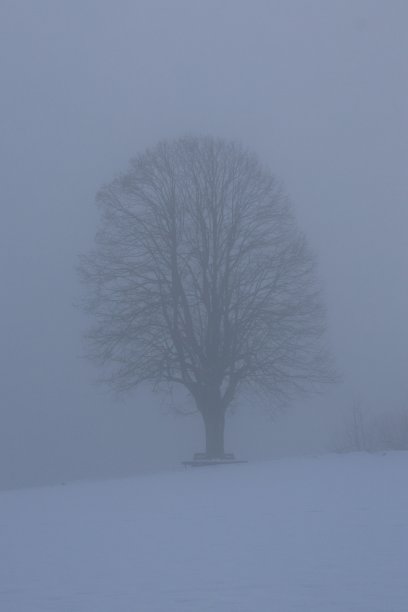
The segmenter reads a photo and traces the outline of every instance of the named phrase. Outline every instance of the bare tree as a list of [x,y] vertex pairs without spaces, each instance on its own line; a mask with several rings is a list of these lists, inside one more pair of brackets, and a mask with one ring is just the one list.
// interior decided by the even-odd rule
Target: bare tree
[[365,411],[364,411],[360,400],[354,400],[348,412],[346,412],[345,417],[344,431],[342,433],[340,450],[345,451],[361,451],[368,450],[370,443],[367,428],[367,416]]
[[206,436],[206,455],[212,458],[223,456],[225,414],[230,404],[244,386],[249,385],[281,398],[331,377],[323,347],[324,315],[315,274],[315,263],[303,236],[297,229],[287,199],[273,177],[254,156],[239,145],[221,140],[191,137],[159,144],[131,161],[128,171],[103,188],[96,198],[101,208],[102,220],[93,251],[81,259],[81,272],[88,289],[86,307],[96,320],[88,335],[91,356],[105,367],[106,378],[117,390],[129,390],[142,382],[178,384],[187,389],[204,421]]

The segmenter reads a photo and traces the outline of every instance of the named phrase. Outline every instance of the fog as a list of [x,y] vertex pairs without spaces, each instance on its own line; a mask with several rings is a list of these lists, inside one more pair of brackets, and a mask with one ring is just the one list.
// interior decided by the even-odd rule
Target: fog
[[174,416],[166,398],[141,388],[122,400],[94,382],[99,373],[83,357],[84,315],[74,306],[82,292],[75,269],[78,255],[90,249],[99,219],[93,197],[100,186],[126,167],[129,158],[161,139],[188,134],[209,134],[241,141],[255,151],[285,185],[299,221],[316,253],[327,302],[329,342],[343,381],[318,397],[299,400],[285,413],[271,416],[245,399],[228,422],[227,445],[238,454],[252,459],[286,453],[317,452],[327,447],[343,411],[358,399],[370,412],[408,408],[408,325],[407,170],[408,156],[408,42],[406,34],[408,11],[406,1],[344,0],[171,1],[18,2],[3,0],[0,6],[0,171],[1,199],[0,244],[1,280],[0,319],[0,488],[78,479],[124,475],[175,464],[202,447],[202,426],[199,418]]

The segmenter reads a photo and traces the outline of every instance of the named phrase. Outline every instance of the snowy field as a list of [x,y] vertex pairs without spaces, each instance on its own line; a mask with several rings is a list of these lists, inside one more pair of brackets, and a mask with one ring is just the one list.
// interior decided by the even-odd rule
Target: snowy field
[[382,455],[359,454],[283,460],[263,463],[183,470],[116,481],[78,484],[0,493],[0,612],[383,612],[408,612],[408,452]]

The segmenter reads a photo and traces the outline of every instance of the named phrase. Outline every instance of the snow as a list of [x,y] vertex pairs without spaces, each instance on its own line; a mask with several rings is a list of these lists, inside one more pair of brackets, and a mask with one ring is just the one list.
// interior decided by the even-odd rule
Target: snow
[[132,479],[95,483],[85,483],[0,493],[0,611],[5,612],[338,612],[408,612],[408,452],[382,455],[355,454],[289,459],[253,464],[227,465],[141,476]]

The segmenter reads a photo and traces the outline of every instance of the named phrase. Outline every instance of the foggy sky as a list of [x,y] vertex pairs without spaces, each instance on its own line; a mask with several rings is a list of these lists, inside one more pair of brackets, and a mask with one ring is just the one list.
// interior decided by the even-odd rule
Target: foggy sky
[[[77,255],[90,249],[98,220],[93,198],[98,188],[126,167],[129,158],[160,139],[189,134],[207,134],[240,140],[251,147],[284,183],[300,222],[317,254],[328,307],[330,343],[344,382],[326,396],[297,406],[298,411],[336,411],[357,397],[368,409],[408,408],[408,239],[407,163],[408,159],[408,40],[406,34],[408,6],[405,0],[247,0],[98,1],[2,0],[0,7],[0,174],[1,196],[0,237],[0,486],[123,473],[180,459],[201,447],[201,422],[176,419],[166,412],[162,399],[143,390],[121,402],[92,383],[98,373],[81,357],[84,317],[73,305],[81,294],[75,267]],[[254,456],[280,445],[276,422],[266,424],[263,413],[250,420],[245,408],[229,426],[233,448]]]

